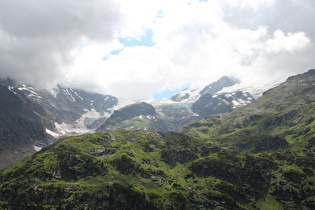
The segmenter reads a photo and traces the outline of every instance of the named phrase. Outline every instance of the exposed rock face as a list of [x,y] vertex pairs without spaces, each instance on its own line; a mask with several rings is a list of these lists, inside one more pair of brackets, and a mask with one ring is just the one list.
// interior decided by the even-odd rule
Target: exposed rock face
[[7,87],[5,87],[0,84],[0,95],[1,99],[0,104],[0,154],[1,158],[0,163],[0,169],[4,168],[20,159],[32,154],[36,152],[36,148],[40,148],[53,142],[53,140],[50,136],[46,134],[45,129],[47,127],[52,127],[49,121],[45,120],[47,115],[41,107],[29,100],[21,93],[17,89],[11,88],[11,92]]
[[[154,100],[149,100],[145,102],[153,105],[156,113],[152,113],[148,114],[144,113],[145,108],[140,106],[139,104],[135,104],[127,108],[128,107],[123,108],[119,113],[124,115],[124,120],[113,120],[118,118],[118,111],[113,114],[98,130],[131,129],[150,129],[164,131],[178,131],[186,125],[193,121],[205,118],[206,116],[218,113],[226,113],[231,111],[236,107],[245,105],[252,102],[254,99],[249,93],[240,91],[232,92],[220,92],[223,88],[235,85],[238,82],[228,77],[223,77],[216,82],[215,82],[200,90],[194,89],[195,90],[186,89],[168,99]],[[136,112],[135,109],[144,109],[143,111],[136,111],[139,113],[135,115],[133,114],[129,115],[127,112]]]
[[221,90],[225,87],[227,87],[235,85],[238,81],[232,79],[226,76],[223,76],[217,81],[207,86],[203,89],[200,91],[200,95],[210,94],[211,95],[215,94]]
[[314,114],[315,92],[315,70],[311,70],[304,74],[291,77],[285,82],[267,91],[259,98],[250,104],[233,110],[230,114],[224,114],[209,116],[205,120],[194,122],[182,130],[188,134],[189,132],[193,137],[211,135],[212,139],[220,145],[228,145],[234,149],[245,150],[255,152],[278,149],[287,147],[291,143],[302,144],[301,139],[309,139],[314,133]]
[[[9,92],[17,97],[19,101],[11,102],[24,104],[27,108],[19,112],[31,113],[31,115],[26,114],[28,118],[24,123],[19,115],[20,123],[25,127],[29,126],[30,135],[38,139],[37,143],[33,145],[29,145],[27,149],[20,149],[23,154],[13,155],[9,152],[5,156],[9,160],[3,160],[6,162],[15,161],[34,152],[34,145],[37,150],[51,142],[55,139],[62,136],[73,135],[95,131],[125,129],[157,130],[162,131],[178,131],[184,126],[195,120],[202,119],[211,114],[229,112],[236,107],[250,103],[253,99],[245,93],[241,92],[235,93],[216,93],[225,87],[232,86],[238,82],[227,77],[223,77],[219,80],[209,85],[201,90],[185,90],[178,94],[168,99],[170,103],[165,103],[153,104],[143,102],[141,103],[135,103],[130,100],[126,100],[118,99],[113,96],[86,92],[86,91],[58,86],[55,90],[51,91],[45,90],[40,90],[30,85],[24,85],[18,84],[9,79],[0,81]],[[32,119],[35,122],[41,122],[33,129],[31,124],[25,123]],[[22,135],[16,136],[12,134],[10,138],[21,139]],[[3,106],[9,106],[13,109],[17,108],[13,105],[3,103]],[[51,139],[47,142],[45,139],[47,135]],[[10,131],[3,131],[7,128],[1,128],[3,132],[10,133]],[[18,144],[11,144],[12,149]],[[7,143],[15,141],[6,139]],[[130,103],[134,103],[133,105],[124,107]],[[3,138],[8,135],[4,133]],[[42,130],[38,134],[37,130]]]
[[129,105],[119,110],[117,110],[99,127],[98,131],[125,129],[157,130],[162,130],[166,131],[167,129],[166,125],[161,120],[156,117],[157,114],[155,108],[150,104],[143,102]]
[[297,75],[289,77],[287,80],[287,82],[299,82],[314,81],[315,79],[315,69],[313,69],[309,70],[309,71],[302,74]]
[[46,90],[38,90],[26,85],[18,87],[26,96],[34,101],[44,108],[47,113],[48,113],[51,120],[55,122],[57,127],[60,131],[71,132],[71,130],[80,132],[85,132],[98,126],[111,114],[112,108],[118,104],[118,98],[108,95],[103,95],[95,93],[89,93],[85,91],[76,89],[66,88],[59,86],[55,89],[53,93]]
[[186,93],[183,95],[179,93],[171,97],[171,100],[177,102],[179,102],[183,100],[188,99],[190,95],[188,94],[190,93]]
[[244,105],[248,104],[254,100],[254,98],[248,93],[244,93],[241,91],[239,91],[234,93],[228,94],[220,94],[212,96],[212,95],[208,93],[201,96],[192,106],[192,111],[193,111],[199,115],[199,119],[205,118],[206,117],[210,115],[221,113],[227,113],[232,111],[235,107]]
[[82,133],[90,131],[100,126],[111,113],[113,108],[118,105],[118,99],[113,96],[90,93],[80,90],[65,88],[59,86],[52,92],[45,90],[39,90],[29,85],[21,85],[10,79],[0,80],[1,88],[0,95],[2,98],[0,105],[1,125],[0,130],[1,136],[0,149],[3,158],[0,161],[0,169],[12,163],[35,152],[53,142],[58,138],[67,133]]

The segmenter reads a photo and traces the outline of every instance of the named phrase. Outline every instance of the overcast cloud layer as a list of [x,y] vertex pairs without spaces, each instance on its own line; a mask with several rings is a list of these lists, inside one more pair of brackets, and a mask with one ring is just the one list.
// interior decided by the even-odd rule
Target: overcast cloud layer
[[40,87],[53,88],[56,84],[114,95],[120,97],[138,99],[147,98],[165,89],[177,89],[189,84],[192,88],[206,85],[224,75],[236,76],[245,83],[256,82],[272,82],[276,80],[284,80],[291,75],[304,72],[311,68],[315,68],[315,23],[315,4],[313,0],[213,0],[209,1],[187,0],[92,0],[88,1],[84,0],[0,0],[0,77],[13,77],[21,82],[32,83]]

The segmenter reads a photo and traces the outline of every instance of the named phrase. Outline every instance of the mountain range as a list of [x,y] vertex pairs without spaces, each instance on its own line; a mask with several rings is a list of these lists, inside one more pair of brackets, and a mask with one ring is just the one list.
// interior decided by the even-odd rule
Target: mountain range
[[[121,99],[114,96],[87,92],[82,90],[62,87],[58,86],[52,90],[47,90],[39,89],[31,85],[20,84],[10,79],[1,80],[0,83],[2,90],[1,97],[5,98],[9,96],[15,99],[1,102],[3,118],[16,118],[15,113],[20,112],[18,121],[14,120],[9,122],[5,119],[1,122],[4,123],[0,148],[4,158],[0,160],[0,168],[4,168],[22,158],[32,154],[62,137],[98,131],[125,129],[134,129],[168,131],[178,131],[186,125],[195,120],[202,119],[210,114],[230,112],[236,107],[247,104],[254,100],[250,93],[239,90],[235,91],[221,92],[227,87],[232,87],[238,83],[238,81],[225,76],[203,88],[197,89],[187,89],[169,98],[153,100],[134,101],[127,99]],[[28,133],[15,136],[23,130]],[[19,112],[19,106],[24,107]]]
[[[125,129],[157,130],[162,131],[178,131],[186,125],[195,120],[202,119],[211,114],[231,112],[236,107],[248,104],[254,100],[253,96],[248,92],[244,92],[240,90],[234,91],[222,91],[224,88],[236,85],[238,81],[225,76],[201,89],[186,89],[175,95],[169,98],[151,100],[147,100],[137,103],[132,104],[114,112],[97,130],[98,131]],[[123,118],[118,117],[124,113],[135,113],[127,117]],[[151,112],[146,112],[150,105]],[[133,110],[139,110],[136,114]]]
[[[91,133],[64,138],[34,154],[8,167],[0,172],[0,204],[1,208],[22,209],[137,209],[315,209],[315,108],[315,70],[311,70],[303,74],[290,77],[283,83],[267,91],[259,98],[244,106],[234,108],[231,112],[212,114],[203,119],[191,122],[178,132],[171,131],[167,132],[148,130],[120,130]],[[105,122],[113,119],[115,125],[138,116],[157,116],[158,112],[154,105],[146,102],[136,103],[142,109],[136,109],[131,105],[116,111]],[[189,100],[188,96],[181,93],[175,99]],[[220,93],[216,92],[207,98],[218,98]],[[202,94],[194,103],[201,99]]]

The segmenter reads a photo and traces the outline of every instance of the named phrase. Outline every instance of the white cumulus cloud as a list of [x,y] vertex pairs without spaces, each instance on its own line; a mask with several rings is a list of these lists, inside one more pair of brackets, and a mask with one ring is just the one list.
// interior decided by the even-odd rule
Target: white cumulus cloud
[[[284,80],[288,76],[314,68],[314,49],[315,28],[312,23],[315,17],[315,6],[312,0],[291,1],[271,0],[213,0],[209,1],[189,0],[134,0],[94,0],[90,1],[76,0],[48,0],[44,2],[39,0],[1,0],[0,5],[0,77],[8,76],[23,82],[34,83],[42,87],[52,87],[57,84],[110,94],[125,98],[141,99],[151,97],[153,93],[168,89],[177,89],[188,84],[192,87],[206,85],[224,75],[235,76],[244,81],[270,81],[276,79]],[[150,44],[139,44],[145,38]]]

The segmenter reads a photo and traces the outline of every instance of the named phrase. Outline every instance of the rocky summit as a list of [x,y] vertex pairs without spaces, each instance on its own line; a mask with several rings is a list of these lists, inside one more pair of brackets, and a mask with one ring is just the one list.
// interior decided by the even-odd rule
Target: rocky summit
[[[254,99],[252,95],[248,92],[244,92],[241,90],[235,90],[225,91],[224,88],[236,85],[238,81],[225,76],[203,88],[197,89],[186,89],[169,98],[153,100],[146,100],[141,103],[136,103],[127,107],[123,107],[119,112],[119,116],[125,113],[123,120],[119,119],[115,119],[118,117],[118,112],[112,115],[99,127],[98,131],[121,129],[135,129],[148,130],[171,131],[178,131],[191,122],[202,119],[211,114],[224,113],[231,112],[234,108],[251,103]],[[142,103],[150,104],[154,110],[151,114],[146,114]],[[137,114],[127,114],[130,113],[139,113]]]

